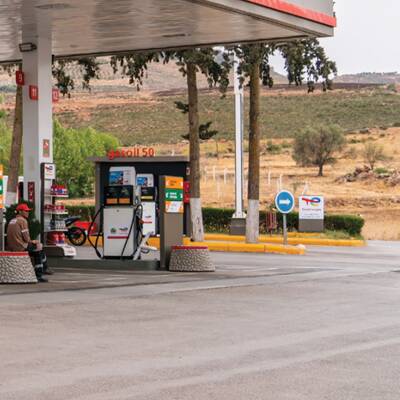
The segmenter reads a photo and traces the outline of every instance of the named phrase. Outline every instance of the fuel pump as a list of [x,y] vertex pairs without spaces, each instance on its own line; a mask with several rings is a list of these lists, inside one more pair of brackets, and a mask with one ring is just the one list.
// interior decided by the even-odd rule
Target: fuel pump
[[[142,240],[142,226],[141,222],[143,209],[140,196],[141,192],[140,187],[131,184],[137,180],[134,167],[111,167],[109,174],[109,186],[104,187],[104,192],[103,201],[101,206],[94,217],[90,231],[96,219],[100,216],[100,225],[95,243],[89,240],[99,258],[111,258],[132,259],[137,252],[137,250]],[[103,254],[101,254],[98,248],[98,243],[101,235],[103,239]]]
[[136,195],[134,186],[122,186],[109,186],[105,188],[105,201],[103,213],[103,258],[132,258],[136,250],[138,243],[138,239],[137,235],[141,216],[141,209],[140,198]]
[[157,211],[157,189],[154,182],[154,174],[137,174],[136,179],[136,183],[141,189],[141,200],[143,208],[143,235],[155,236],[158,230]]

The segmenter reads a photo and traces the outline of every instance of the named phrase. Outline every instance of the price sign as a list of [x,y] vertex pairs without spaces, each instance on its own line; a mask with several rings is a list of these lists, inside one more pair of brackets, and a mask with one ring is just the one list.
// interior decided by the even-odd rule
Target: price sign
[[183,191],[178,189],[166,189],[166,200],[173,201],[183,201]]
[[182,177],[178,177],[166,176],[165,203],[165,208],[166,208],[165,212],[170,213],[184,213],[184,205],[183,201],[184,195],[184,189],[183,191],[184,183]]

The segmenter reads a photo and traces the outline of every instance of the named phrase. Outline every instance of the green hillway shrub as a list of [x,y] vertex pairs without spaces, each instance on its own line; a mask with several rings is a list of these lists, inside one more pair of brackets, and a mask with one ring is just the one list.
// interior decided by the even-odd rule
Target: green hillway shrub
[[[332,231],[344,231],[353,236],[360,235],[365,222],[363,218],[355,215],[325,215],[325,229]],[[208,232],[216,232],[225,233],[229,232],[229,228],[234,209],[203,208],[203,217],[205,230]],[[287,215],[287,225],[289,231],[298,231],[298,212],[294,212]],[[282,230],[283,222],[282,214],[278,213],[277,217],[278,221],[278,228]],[[266,211],[260,211],[260,224],[266,220]],[[260,233],[266,233],[264,232],[262,228]]]
[[[203,213],[204,227],[206,232],[223,233],[228,233],[232,216],[234,212],[234,209],[211,208],[203,208]],[[365,222],[362,217],[354,215],[325,215],[325,229],[331,231],[343,231],[352,236],[360,235]],[[78,206],[67,206],[69,215],[80,216],[82,220],[87,221],[91,220],[94,216],[94,206],[89,206],[82,205]],[[288,231],[298,231],[298,212],[294,212],[287,215],[287,219]],[[266,219],[266,211],[260,211],[260,223],[263,223]],[[279,229],[282,229],[282,214],[277,215]],[[265,233],[262,227],[261,229],[261,233]]]

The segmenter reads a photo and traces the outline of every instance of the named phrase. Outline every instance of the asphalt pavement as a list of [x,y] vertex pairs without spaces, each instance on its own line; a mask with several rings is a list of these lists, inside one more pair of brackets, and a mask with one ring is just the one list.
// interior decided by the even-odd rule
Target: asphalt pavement
[[310,248],[307,256],[217,253],[212,255],[217,267],[216,274],[79,270],[58,270],[48,285],[0,286],[0,400],[48,400],[208,399],[264,399],[283,400],[398,399],[400,395],[400,242],[370,242],[367,248]]

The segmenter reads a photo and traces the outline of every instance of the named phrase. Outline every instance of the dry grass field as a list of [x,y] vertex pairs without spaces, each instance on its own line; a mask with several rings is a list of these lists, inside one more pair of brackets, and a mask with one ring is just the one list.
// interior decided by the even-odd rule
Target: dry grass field
[[[328,213],[353,213],[362,215],[367,221],[363,233],[366,238],[373,239],[400,240],[400,185],[392,186],[377,178],[369,178],[352,182],[345,182],[339,178],[352,172],[357,168],[365,165],[362,154],[365,143],[371,142],[383,146],[388,157],[387,161],[378,163],[376,167],[382,171],[400,170],[400,128],[390,128],[384,130],[374,129],[368,134],[347,134],[348,144],[336,164],[326,167],[324,177],[317,177],[317,169],[312,167],[303,168],[296,165],[291,156],[291,139],[276,139],[263,143],[261,183],[261,199],[262,207],[267,207],[272,201],[282,181],[282,188],[292,190],[298,197],[305,189],[308,194],[319,194],[325,196]],[[230,141],[223,141],[218,143],[219,157],[215,156],[217,145],[214,141],[202,144],[202,197],[205,206],[234,207],[234,157],[232,152],[234,143]],[[187,144],[180,144],[156,146],[158,154],[187,154]],[[273,148],[275,155],[268,152],[266,147]],[[247,157],[245,163],[245,176],[247,169]]]

